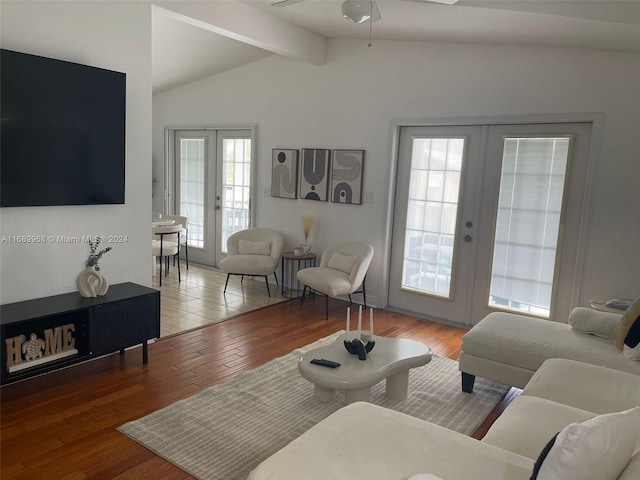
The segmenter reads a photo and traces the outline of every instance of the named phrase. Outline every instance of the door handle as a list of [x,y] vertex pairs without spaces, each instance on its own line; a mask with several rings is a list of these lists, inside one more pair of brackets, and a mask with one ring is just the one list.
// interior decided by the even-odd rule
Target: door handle
[[468,234],[463,237],[463,240],[468,243],[472,241],[473,237],[470,235]]
[[215,210],[220,210],[221,209],[220,205],[216,205],[215,208]]

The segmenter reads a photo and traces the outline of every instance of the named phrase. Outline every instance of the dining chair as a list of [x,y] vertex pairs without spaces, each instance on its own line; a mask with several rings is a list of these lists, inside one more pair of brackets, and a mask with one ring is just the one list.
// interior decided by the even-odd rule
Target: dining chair
[[166,262],[165,269],[165,276],[169,273],[169,257],[173,256],[178,261],[178,280],[181,281],[179,256],[180,250],[180,235],[182,228],[182,224],[176,224],[168,226],[152,227],[152,255],[159,258],[160,267],[159,280],[160,287],[162,284],[162,270],[163,258]]
[[163,219],[174,220],[176,224],[182,225],[182,230],[180,234],[180,249],[184,248],[186,265],[187,270],[189,269],[188,246],[188,217],[184,216],[176,215],[164,215]]
[[366,242],[350,242],[336,245],[328,248],[323,252],[319,266],[299,270],[296,277],[304,286],[300,302],[303,303],[307,290],[310,289],[325,296],[325,318],[328,319],[328,300],[330,296],[348,295],[350,303],[352,303],[351,293],[363,293],[364,307],[367,308],[365,282],[368,269],[374,253],[373,245]]
[[227,274],[224,291],[226,293],[227,285],[231,275],[250,276],[260,276],[265,278],[268,295],[270,298],[270,291],[267,277],[271,274],[275,275],[276,284],[279,285],[276,270],[279,264],[282,250],[284,245],[284,237],[281,232],[266,228],[252,228],[233,233],[227,240],[227,257],[219,262],[219,268]]

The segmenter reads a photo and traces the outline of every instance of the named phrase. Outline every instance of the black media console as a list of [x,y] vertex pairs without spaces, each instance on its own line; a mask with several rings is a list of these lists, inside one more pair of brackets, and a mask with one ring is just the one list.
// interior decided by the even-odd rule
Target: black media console
[[83,298],[76,292],[4,305],[0,305],[1,349],[1,369],[0,384],[7,384],[118,351],[123,354],[125,348],[142,344],[142,362],[148,363],[148,340],[160,337],[160,291],[132,283],[111,285],[106,295],[94,298]]

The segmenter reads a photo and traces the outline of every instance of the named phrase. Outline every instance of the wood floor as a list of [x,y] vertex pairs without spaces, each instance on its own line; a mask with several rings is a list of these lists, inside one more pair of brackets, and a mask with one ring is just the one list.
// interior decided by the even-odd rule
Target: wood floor
[[[130,349],[124,355],[116,354],[16,384],[1,388],[1,475],[2,480],[19,479],[185,479],[193,478],[117,431],[117,427],[198,392],[206,387],[223,382],[238,374],[344,328],[345,303],[334,299],[330,300],[330,319],[324,320],[324,298],[316,298],[301,305],[296,301],[284,302],[245,314],[239,317],[186,333],[160,339],[149,346],[149,364],[141,365],[141,348]],[[458,360],[463,330],[391,312],[376,311],[376,335],[411,338],[429,345],[436,354]],[[514,388],[475,435],[479,439],[493,420],[516,393]]]

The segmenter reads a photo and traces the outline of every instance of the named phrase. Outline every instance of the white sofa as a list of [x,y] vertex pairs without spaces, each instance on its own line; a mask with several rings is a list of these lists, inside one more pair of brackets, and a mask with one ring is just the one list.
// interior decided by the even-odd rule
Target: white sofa
[[[384,408],[360,402],[344,407],[306,432],[287,446],[264,461],[250,473],[248,480],[337,480],[342,479],[405,480],[420,474],[431,474],[442,479],[515,480],[531,478],[536,460],[548,442],[560,431],[555,443],[542,463],[538,479],[575,480],[636,480],[640,478],[640,406],[640,377],[608,368],[565,359],[552,359],[544,362],[528,383],[520,396],[510,404],[481,441],[416,418]],[[568,467],[577,472],[575,476],[557,473]],[[582,440],[575,446],[576,431]],[[610,475],[604,476],[597,471],[607,471]]]

